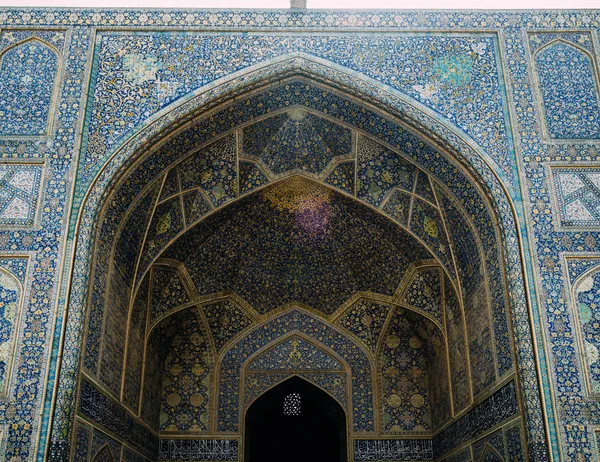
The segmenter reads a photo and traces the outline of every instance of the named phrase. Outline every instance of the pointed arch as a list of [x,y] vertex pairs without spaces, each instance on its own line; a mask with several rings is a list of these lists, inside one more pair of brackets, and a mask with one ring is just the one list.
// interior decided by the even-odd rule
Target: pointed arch
[[0,338],[0,395],[7,395],[14,365],[16,345],[19,331],[19,323],[23,300],[23,286],[16,276],[4,268],[0,268],[0,299],[1,303],[0,312],[0,331],[2,334]]
[[498,451],[487,442],[480,458],[478,462],[504,462],[504,456],[500,455]]
[[56,82],[60,69],[60,53],[54,46],[37,37],[31,37],[9,47],[0,54],[0,94],[4,95],[0,101],[0,136],[43,136],[47,134],[53,113],[55,95],[58,87]]
[[[295,306],[255,326],[220,354],[215,367],[219,383],[217,388],[218,398],[215,407],[215,432],[239,432],[242,418],[242,405],[233,397],[239,397],[241,392],[243,366],[246,362],[249,351],[257,351],[269,346],[280,338],[295,334],[302,334],[329,349],[335,348],[339,357],[351,368],[352,411],[350,419],[353,431],[364,432],[371,432],[375,430],[373,363],[371,356],[361,345],[355,343],[335,327],[304,310]],[[270,332],[267,337],[264,332]]]
[[575,330],[578,340],[580,361],[582,365],[581,369],[588,396],[593,397],[600,397],[600,343],[598,339],[600,335],[600,330],[597,326],[600,318],[600,266],[594,266],[583,273],[573,282],[570,294],[574,304],[573,310],[575,323]]
[[[520,242],[513,204],[507,192],[511,189],[505,185],[472,140],[436,119],[433,114],[413,104],[397,92],[390,91],[384,86],[348,73],[326,73],[333,68],[315,60],[295,55],[287,61],[241,73],[236,81],[230,80],[199,90],[196,95],[159,114],[113,153],[109,161],[96,176],[84,197],[82,206],[72,228],[73,236],[77,242],[72,281],[86,281],[89,276],[90,260],[93,248],[93,231],[90,224],[100,221],[102,202],[106,191],[118,185],[125,175],[132,172],[134,163],[157,149],[173,135],[185,129],[196,116],[215,108],[226,94],[232,96],[269,84],[285,75],[305,75],[321,81],[327,78],[329,83],[356,95],[364,102],[389,111],[390,116],[403,123],[406,128],[420,133],[430,142],[441,148],[442,156],[474,178],[497,218],[505,224],[498,232],[499,239],[504,243],[504,250],[511,275],[510,304],[515,311],[515,318],[520,325],[529,325],[528,307],[523,290],[523,268],[519,248],[514,247],[514,242]],[[531,426],[532,440],[541,441],[539,429],[544,427],[543,411],[541,407],[536,372],[524,366],[521,371],[527,384],[523,392],[531,394],[530,401],[537,404],[526,409]],[[82,323],[82,300],[85,296],[79,289],[70,292],[68,322],[64,322],[66,342],[79,342]],[[521,364],[534,363],[531,332],[520,330],[518,339]],[[67,356],[77,357],[78,351],[68,350],[61,357],[65,366],[62,377],[69,382],[76,376],[69,367],[78,364],[78,360],[66,361]],[[66,422],[61,415],[59,425],[69,425],[68,411],[64,411],[67,418]]]
[[549,42],[536,51],[533,57],[536,73],[536,79],[540,93],[545,135],[551,139],[600,139],[600,89],[597,64],[594,57],[588,51],[569,41],[559,38]]
[[94,462],[114,462],[115,460],[112,453],[111,449],[108,443],[101,447],[95,455],[92,460]]
[[[347,414],[352,405],[351,393],[349,380],[351,368],[347,361],[328,346],[300,331],[291,331],[255,352],[246,361],[243,366],[242,386],[244,399],[242,410],[244,416],[252,404],[261,396],[274,387],[292,377],[298,377],[313,384],[338,402]],[[307,350],[311,358],[302,358],[306,352],[302,350]],[[288,357],[282,357],[281,353],[288,353]],[[305,362],[310,360],[310,365]]]

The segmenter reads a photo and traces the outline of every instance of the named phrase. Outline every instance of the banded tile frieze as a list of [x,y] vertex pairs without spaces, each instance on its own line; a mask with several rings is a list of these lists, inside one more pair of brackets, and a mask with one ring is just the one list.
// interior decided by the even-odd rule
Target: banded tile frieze
[[161,439],[159,447],[158,461],[222,461],[233,462],[238,461],[240,441],[237,439]]
[[357,439],[353,441],[354,461],[430,461],[434,460],[433,455],[432,441],[429,439],[383,439],[380,440],[372,439],[363,440]]
[[470,439],[515,415],[518,411],[518,406],[515,381],[511,381],[475,407],[473,409],[446,428],[434,438],[433,443],[435,458],[440,457],[452,450],[454,448],[459,447],[461,443]]
[[157,452],[159,443],[158,436],[141,423],[128,411],[123,406],[104,394],[94,385],[82,377],[80,390],[78,412],[105,429],[114,433],[148,456],[153,458]]

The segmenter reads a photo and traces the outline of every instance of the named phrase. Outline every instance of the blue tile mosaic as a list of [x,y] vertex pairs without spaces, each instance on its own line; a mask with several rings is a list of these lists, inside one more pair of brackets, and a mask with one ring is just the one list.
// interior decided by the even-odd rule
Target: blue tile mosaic
[[240,367],[253,351],[266,346],[291,332],[298,331],[314,341],[337,352],[342,359],[351,365],[352,399],[353,409],[351,426],[354,430],[367,432],[375,430],[373,381],[370,373],[372,365],[366,353],[346,336],[318,318],[303,311],[293,310],[285,312],[252,330],[238,342],[231,346],[224,354],[219,368],[217,432],[239,432]]
[[90,448],[90,452],[93,461],[114,461],[120,458],[121,450],[121,444],[109,436],[97,429],[94,429]]
[[594,271],[579,280],[574,288],[574,312],[578,325],[578,332],[581,339],[581,350],[582,361],[584,365],[583,369],[583,373],[589,388],[589,393],[593,395],[600,395],[600,306],[599,302],[600,292],[600,272]]
[[411,323],[411,319],[404,310],[399,310],[394,316],[390,324],[384,340],[380,362],[382,380],[380,397],[381,401],[380,406],[382,417],[382,431],[386,434],[394,434],[411,432],[422,433],[429,433],[433,430],[431,418],[431,403],[428,370],[429,363],[427,349],[418,333],[421,322]]
[[162,202],[167,199],[175,195],[178,195],[181,191],[180,186],[179,173],[179,169],[173,167],[168,173],[165,178],[164,182],[162,186],[159,202]]
[[[299,35],[292,41],[276,34],[237,35],[188,34],[162,33],[122,33],[108,32],[99,35],[94,74],[94,89],[116,108],[114,120],[98,117],[102,110],[93,100],[88,116],[90,127],[85,165],[89,168],[101,160],[124,134],[176,99],[217,79],[250,66],[294,52],[302,52],[326,59],[404,91],[414,98],[455,123],[476,139],[489,151],[499,155],[508,150],[500,81],[496,61],[497,45],[492,36],[477,34],[451,38],[442,36],[406,36],[400,39],[389,36],[381,36],[373,39],[366,35]],[[116,83],[122,79],[138,91],[138,97],[125,100],[113,97]],[[218,50],[237,49],[237,59],[227,59]],[[196,62],[201,63],[202,72],[190,73],[186,70]],[[409,67],[399,65],[396,55],[412,61],[413,65]],[[342,57],[335,52],[341,49],[348,50]],[[115,60],[114,50],[122,50]],[[482,125],[485,129],[474,129]]]
[[[35,37],[16,44],[0,53],[0,93],[4,96],[0,101],[0,136],[41,136],[47,134],[49,121],[51,115],[52,101],[59,64],[60,56],[55,48]],[[2,33],[1,41],[7,41],[6,33]]]
[[386,321],[391,309],[390,305],[367,299],[361,299],[355,303],[349,308],[336,320],[336,324],[351,332],[364,342],[364,343],[370,350],[375,351],[379,342]]
[[501,461],[505,460],[504,454],[505,454],[503,430],[499,430],[484,438],[472,444],[472,452],[474,460],[499,460]]
[[325,183],[331,185],[337,189],[353,195],[355,194],[355,162],[343,162],[338,164],[325,179]]
[[256,123],[243,130],[242,156],[256,159],[274,175],[292,171],[297,171],[319,175],[337,157],[351,156],[352,144],[352,132],[348,129],[316,116],[299,107],[294,107],[282,114]]
[[466,408],[471,401],[472,390],[469,375],[469,366],[466,360],[468,358],[466,333],[464,327],[464,318],[456,291],[448,279],[444,277],[444,307],[446,332],[448,339],[448,349],[451,381],[452,387],[454,411],[457,413]]
[[440,325],[444,324],[443,319],[442,304],[441,271],[437,268],[427,268],[415,271],[403,296],[402,301],[416,308],[429,315],[431,319],[437,321]]
[[16,355],[14,350],[17,334],[19,317],[21,306],[23,302],[23,289],[18,280],[10,273],[0,270],[0,392],[6,395],[13,362]]
[[[598,75],[593,50],[587,50],[580,45],[593,46],[589,34],[574,34],[566,37],[562,34],[530,34],[530,40],[535,48],[538,44],[548,41],[535,51],[534,59],[543,106],[548,137],[552,139],[600,139],[600,94],[598,90]],[[541,39],[542,35],[550,36],[550,42],[547,38]],[[567,39],[576,38],[575,44]]]
[[397,188],[412,192],[416,171],[415,166],[385,147],[374,141],[365,137],[360,137],[358,144],[357,167],[357,197],[376,206],[380,205],[390,190]]
[[345,369],[341,363],[325,351],[311,343],[299,337],[292,337],[262,353],[247,365],[247,370],[255,371],[280,370],[325,370],[332,371]]
[[185,190],[200,186],[209,196],[212,205],[219,206],[236,196],[236,144],[234,135],[229,135],[194,154],[178,166],[181,186]]
[[73,459],[74,462],[88,462],[90,455],[90,444],[92,432],[92,428],[89,426],[79,421],[75,424],[75,439]]
[[170,347],[164,361],[164,371],[162,375],[161,405],[160,412],[160,425],[159,430],[164,433],[171,432],[182,432],[207,433],[210,427],[210,371],[211,371],[209,342],[202,322],[194,313],[190,314],[177,323],[177,331],[172,338]]
[[242,194],[248,193],[259,187],[266,185],[270,182],[266,175],[255,163],[247,161],[239,161],[239,193]]
[[202,307],[203,312],[207,320],[215,350],[219,353],[226,344],[254,323],[254,321],[232,298],[204,304]]
[[382,207],[382,210],[401,225],[408,226],[408,220],[410,211],[410,207],[414,196],[400,190],[394,189],[385,202]]
[[29,261],[29,257],[18,256],[0,255],[0,268],[2,268],[8,272],[20,282],[22,286],[26,286],[26,278]]
[[149,298],[149,277],[146,277],[140,286],[136,299],[131,310],[127,342],[125,375],[123,383],[123,403],[130,407],[136,414],[138,410],[140,402],[140,394],[142,387],[142,372],[144,364],[144,351],[138,346],[144,344],[148,318],[148,312],[150,303]]
[[458,447],[459,443],[466,441],[475,436],[511,417],[516,414],[518,410],[518,406],[516,394],[515,383],[511,381],[506,385],[482,402],[477,405],[474,409],[460,418],[434,437],[433,441],[434,453],[435,457],[437,458],[442,456],[454,447]]
[[323,313],[331,314],[359,290],[369,290],[392,296],[398,286],[410,260],[428,259],[430,255],[415,239],[393,225],[375,212],[317,183],[298,177],[293,177],[261,190],[258,194],[245,197],[203,221],[175,242],[162,256],[185,263],[199,295],[206,295],[226,291],[234,291],[262,315],[288,303],[297,302]]
[[521,462],[525,460],[524,449],[524,444],[522,434],[522,423],[519,421],[512,425],[505,427],[504,432],[506,448],[507,448],[507,455],[509,460],[515,462]]
[[348,398],[347,394],[348,386],[346,373],[333,373],[329,372],[315,373],[289,372],[282,371],[276,373],[270,372],[255,372],[246,374],[244,392],[244,405],[246,409],[252,404],[254,400],[276,385],[292,377],[299,377],[317,386],[335,399],[347,412],[348,408]]
[[197,222],[208,213],[211,211],[212,207],[205,193],[200,189],[196,189],[185,193],[182,196],[184,207],[186,226],[189,226]]
[[[597,460],[594,429],[600,424],[596,400],[587,393],[580,353],[576,304],[569,291],[592,265],[599,244],[596,196],[587,176],[598,161],[597,41],[600,18],[597,11],[493,11],[449,12],[125,10],[13,9],[0,9],[3,86],[11,86],[9,105],[23,96],[28,82],[41,90],[17,113],[4,118],[0,154],[7,164],[44,161],[44,183],[30,200],[37,210],[25,215],[25,207],[10,206],[0,232],[1,255],[29,255],[28,272],[11,271],[25,285],[28,304],[22,312],[19,366],[14,372],[14,395],[21,398],[0,407],[6,459],[37,460],[69,460],[69,442],[88,439],[72,422],[80,355],[91,381],[106,373],[110,388],[119,392],[127,376],[122,362],[106,358],[129,355],[125,329],[127,318],[141,319],[143,310],[121,296],[134,271],[120,264],[135,252],[136,234],[122,235],[127,210],[153,180],[161,178],[183,158],[223,136],[299,103],[316,116],[341,125],[391,151],[399,151],[430,176],[431,185],[446,192],[471,222],[481,250],[474,265],[484,269],[489,286],[479,291],[466,264],[447,277],[462,291],[450,320],[446,303],[447,336],[461,337],[449,327],[460,319],[460,306],[490,306],[489,319],[475,319],[467,312],[467,323],[488,324],[489,353],[479,339],[468,341],[496,369],[493,384],[510,379],[514,366],[519,367],[524,427],[520,436],[512,423],[503,429],[509,458],[540,460],[583,460]],[[211,211],[215,184],[209,182],[179,196],[181,227],[161,243],[161,251],[178,233]],[[267,184],[270,179],[250,161],[235,171],[230,199]],[[413,195],[391,188],[379,207],[399,224],[408,224]],[[182,130],[181,143],[168,144],[169,133],[235,96],[239,101],[195,131]],[[353,196],[352,161],[318,179]],[[459,220],[448,220],[442,198],[439,203],[457,262],[470,254],[459,249],[471,245],[451,236]],[[455,391],[465,369],[451,367],[454,407],[470,402],[469,393]],[[242,98],[243,91],[279,80],[283,85],[263,93],[263,101]],[[25,63],[29,73],[43,64],[51,73],[17,74],[18,67],[30,56],[30,46],[42,62]],[[108,272],[115,261],[109,249],[121,234],[118,256],[123,277]],[[419,175],[414,193],[435,207]],[[483,403],[493,387],[475,375]],[[105,329],[123,346],[107,351]],[[286,89],[290,73],[302,74],[305,80]],[[83,329],[99,339],[82,349]],[[202,444],[172,443],[191,454]],[[127,407],[135,407],[135,384],[127,393]],[[103,313],[106,298],[117,303],[114,313]],[[446,453],[451,454],[466,443],[453,440]],[[579,180],[589,185],[566,194],[563,189],[577,186]],[[325,80],[332,89],[325,96],[322,84],[305,84]],[[450,360],[457,364],[462,351],[449,351]],[[129,329],[132,343],[142,330]],[[167,141],[163,148],[154,150],[155,142]],[[140,285],[144,271],[134,276]],[[512,336],[516,347],[513,367]]]
[[160,319],[176,308],[189,302],[191,298],[182,276],[176,268],[160,265],[154,265],[152,269],[151,282],[150,307],[148,317],[148,322],[151,327]]
[[137,421],[135,417],[127,411],[121,405],[105,395],[93,385],[83,378],[81,384],[81,391],[79,399],[79,411],[85,416],[97,424],[119,436],[150,457],[154,457],[157,452],[158,446],[158,439],[154,433]]

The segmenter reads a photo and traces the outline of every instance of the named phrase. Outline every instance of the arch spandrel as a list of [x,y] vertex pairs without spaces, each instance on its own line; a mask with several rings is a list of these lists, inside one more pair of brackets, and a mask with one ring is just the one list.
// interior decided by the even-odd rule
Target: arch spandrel
[[244,413],[257,398],[278,384],[294,376],[299,377],[315,385],[336,400],[347,413],[352,404],[352,398],[349,386],[349,379],[352,367],[332,350],[319,341],[306,335],[299,331],[292,331],[262,348],[256,352],[246,361],[242,378],[243,384],[243,409]]
[[338,372],[345,371],[347,366],[343,364],[336,358],[334,353],[328,352],[321,347],[309,341],[302,336],[294,334],[263,350],[245,364],[246,371],[253,372],[275,370],[313,370],[334,371]]
[[[172,72],[179,70],[178,84],[169,92],[149,92],[148,98],[123,104],[116,101],[116,119],[92,128],[86,162],[91,166],[106,157],[106,146],[113,147],[127,131],[139,129],[143,119],[149,117],[144,123],[151,123],[174,106],[173,100],[192,98],[218,85],[231,85],[231,78],[242,80],[257,70],[265,75],[273,72],[266,69],[298,59],[306,69],[313,63],[329,68],[327,79],[333,73],[344,74],[348,84],[357,75],[390,93],[402,93],[405,100],[454,126],[455,131],[464,130],[495,154],[502,154],[510,149],[502,135],[506,129],[499,103],[501,87],[495,56],[497,45],[493,37],[479,35],[448,38],[431,36],[411,36],[399,40],[391,36],[376,39],[376,43],[369,45],[369,36],[335,37],[318,40],[303,35],[292,41],[275,36],[269,37],[261,35],[242,41],[239,36],[187,36],[188,53],[203,62],[204,72],[190,74],[182,70],[176,59],[170,66]],[[122,48],[123,58],[104,68],[106,76],[97,82],[99,92],[110,95],[115,79],[109,79],[110,75],[124,76],[127,87],[148,89],[148,86],[160,82],[159,87],[169,88],[162,62],[171,60],[179,51],[174,49],[165,56],[165,51],[175,43],[170,38],[158,49],[150,52],[160,39],[150,41],[144,54],[126,50],[131,46],[126,40],[118,46],[123,34],[115,35],[105,33],[103,43]],[[376,51],[381,46],[388,48],[393,56],[398,53],[413,59],[413,66],[406,68],[394,67]],[[224,60],[206,43],[211,42],[219,50],[224,41],[231,41],[240,54],[234,60]],[[456,90],[478,87],[476,106],[470,99],[456,105],[455,99],[464,97]],[[365,48],[340,62],[336,52],[349,46]],[[426,43],[443,56],[436,57],[420,53],[413,53]],[[480,107],[488,108],[486,115],[500,118],[497,124],[481,121],[484,111],[475,110]],[[488,126],[488,130],[471,130],[479,123]],[[136,43],[147,41],[148,37],[143,34],[137,36]],[[135,106],[143,101],[146,107],[143,112]],[[99,107],[92,106],[89,114],[99,113]],[[339,47],[328,42],[340,41]],[[208,56],[198,56],[199,51]]]
[[[386,98],[381,98],[386,101],[383,105],[388,107],[395,106],[393,112],[397,114],[400,111],[406,110],[405,114],[407,117],[416,116],[411,120],[413,124],[422,127],[426,124],[428,128],[423,128],[422,132],[426,135],[438,130],[436,138],[439,139],[443,138],[445,143],[444,148],[450,149],[452,145],[460,147],[461,155],[457,154],[456,157],[464,161],[463,153],[470,159],[466,163],[469,167],[470,173],[466,173],[466,178],[470,177],[472,173],[479,178],[479,184],[486,190],[486,194],[480,195],[479,185],[475,188],[464,188],[456,192],[461,195],[461,202],[464,194],[471,195],[479,203],[483,203],[485,208],[492,203],[501,219],[511,222],[513,218],[509,199],[503,194],[504,189],[495,176],[487,167],[481,159],[461,137],[462,136],[452,132],[438,122],[428,119],[429,115],[425,113],[416,111],[414,107],[411,108],[404,106],[402,101],[396,100],[394,104],[390,104],[390,96],[386,94]],[[411,153],[413,159],[417,158],[427,162],[431,162],[431,169],[423,165],[418,167],[431,172],[435,176],[439,174],[444,178],[440,181],[449,187],[453,184],[451,176],[457,174],[458,170],[453,167],[448,170],[444,173],[433,163],[433,159],[438,159],[433,151],[429,151],[425,149],[425,145],[418,144],[415,152]],[[123,163],[119,161],[119,157],[127,158],[127,152],[131,153],[137,142],[141,146],[142,142],[147,142],[148,138],[146,133],[135,139],[112,158],[111,163],[115,167]],[[84,256],[91,237],[89,230],[82,229],[80,236],[80,241],[81,247],[78,247],[78,258]],[[103,190],[103,184],[112,177],[115,170],[109,165],[100,175],[97,179],[98,180],[94,187]],[[511,292],[511,296],[516,297],[514,305],[526,319],[525,306],[522,296],[522,292]],[[100,198],[91,191],[84,210],[84,214],[88,213],[93,214],[97,210],[93,204]],[[509,252],[508,265],[516,265],[515,268],[519,269],[518,255],[512,251],[516,249],[509,249],[504,249]],[[509,226],[502,228],[504,242],[506,242],[507,236],[515,231]],[[84,260],[78,260],[81,264],[76,267],[76,272],[81,271],[82,276],[86,272]],[[152,167],[146,169],[147,172],[159,172],[164,170],[152,164],[147,164]],[[128,184],[128,187],[135,187],[135,181],[139,181],[140,186],[147,178],[135,178],[133,182]],[[160,123],[157,122],[152,128],[156,134],[160,133]],[[536,385],[528,382],[527,390],[537,390]],[[447,151],[442,151],[441,160],[446,163]],[[381,132],[383,138],[390,137],[389,132]],[[386,139],[385,142],[392,146],[398,144]],[[536,379],[531,374],[525,378],[530,381]],[[170,115],[175,116],[183,108],[179,108]],[[475,223],[479,226],[486,221],[480,219]],[[500,231],[491,234],[495,240]],[[318,65],[313,66],[313,63],[308,63],[308,67],[318,68]],[[371,96],[364,99],[376,100],[376,96]],[[533,413],[540,412],[539,408],[534,408]],[[532,350],[526,350],[524,354],[530,354]],[[451,161],[448,165],[457,166]],[[360,83],[368,86],[368,83],[362,82]],[[347,81],[349,88],[353,88]],[[85,219],[79,223],[86,223]],[[406,130],[401,133],[405,135]],[[523,274],[518,271],[516,274]],[[511,283],[515,283],[514,278]],[[408,127],[409,132],[412,129]],[[538,426],[538,429],[543,427]],[[443,177],[444,174],[448,176]],[[76,297],[71,300],[74,301]]]
[[368,353],[335,328],[306,311],[294,309],[278,314],[277,316],[253,329],[221,354],[217,369],[220,379],[218,387],[218,400],[216,420],[216,429],[220,432],[239,432],[241,412],[238,399],[241,389],[241,374],[242,366],[251,355],[250,352],[263,348],[278,340],[282,336],[292,333],[298,333],[337,352],[341,359],[351,365],[351,388],[353,392],[352,400],[357,408],[353,413],[352,420],[353,431],[364,432],[371,432],[375,430],[373,365]]

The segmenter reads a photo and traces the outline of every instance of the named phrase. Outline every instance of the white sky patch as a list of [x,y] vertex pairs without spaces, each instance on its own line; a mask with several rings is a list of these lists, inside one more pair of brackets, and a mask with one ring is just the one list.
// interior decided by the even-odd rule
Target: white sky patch
[[[599,7],[599,0],[571,0],[567,2],[563,0],[505,0],[501,2],[486,0],[423,0],[408,2],[392,0],[308,0],[308,9],[466,9],[576,9],[580,8],[593,9]],[[118,8],[247,8],[289,8],[289,0],[101,0],[0,0],[0,7],[10,6],[19,7],[35,6],[42,7],[75,7]]]

